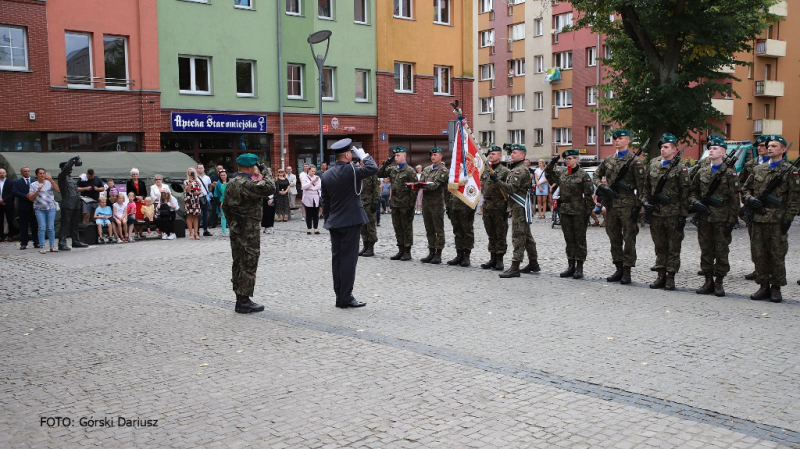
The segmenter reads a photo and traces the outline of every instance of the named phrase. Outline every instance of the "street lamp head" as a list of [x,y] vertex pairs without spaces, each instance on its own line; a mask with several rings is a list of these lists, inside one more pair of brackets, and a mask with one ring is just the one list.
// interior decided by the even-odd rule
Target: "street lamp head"
[[307,42],[311,45],[323,42],[328,39],[329,39],[332,33],[330,30],[321,30],[309,35]]

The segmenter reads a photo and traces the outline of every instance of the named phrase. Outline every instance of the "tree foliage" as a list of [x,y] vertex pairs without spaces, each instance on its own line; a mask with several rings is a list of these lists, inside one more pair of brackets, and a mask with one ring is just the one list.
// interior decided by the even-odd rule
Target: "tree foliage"
[[724,118],[711,104],[711,98],[717,94],[737,95],[725,81],[734,75],[719,73],[723,67],[735,64],[744,65],[748,63],[735,60],[735,53],[751,51],[754,41],[767,25],[768,19],[776,20],[767,10],[779,0],[572,0],[571,5],[581,13],[574,28],[591,27],[593,32],[606,35],[605,44],[613,54],[603,61],[611,71],[600,89],[613,92],[613,98],[601,98],[601,116],[606,120],[624,125],[642,140],[651,137],[651,150],[655,150],[656,143],[662,133],[669,131],[679,138],[690,138],[692,133],[708,128],[717,129],[711,121]]

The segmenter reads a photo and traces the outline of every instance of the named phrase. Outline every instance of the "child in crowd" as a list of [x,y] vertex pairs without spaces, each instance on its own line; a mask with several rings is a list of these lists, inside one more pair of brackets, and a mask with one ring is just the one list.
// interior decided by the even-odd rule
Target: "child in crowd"
[[[114,234],[113,231],[113,226],[110,220],[112,216],[112,210],[110,206],[107,206],[106,198],[101,196],[99,199],[99,207],[97,207],[94,214],[97,227],[98,243],[103,244],[107,242],[110,243]],[[103,238],[102,226],[106,226],[108,234],[107,239]]]
[[134,236],[135,234],[136,217],[137,207],[138,203],[135,202],[135,196],[134,192],[128,192],[127,196],[128,198],[128,202],[126,206],[127,225],[127,229],[128,241],[131,243],[135,242]]
[[126,197],[122,194],[118,194],[116,198],[118,200],[113,205],[113,225],[117,234],[117,243],[127,242],[126,229],[126,212],[125,201]]
[[109,179],[106,181],[107,185],[107,192],[106,190],[108,200],[108,204],[110,205],[116,202],[116,198],[119,193],[118,189],[115,187],[115,183],[113,179]]
[[143,216],[143,220],[145,224],[144,228],[146,229],[147,235],[149,237],[151,237],[153,233],[151,230],[151,222],[155,227],[155,210],[152,197],[146,196],[144,201],[144,205],[140,208]]

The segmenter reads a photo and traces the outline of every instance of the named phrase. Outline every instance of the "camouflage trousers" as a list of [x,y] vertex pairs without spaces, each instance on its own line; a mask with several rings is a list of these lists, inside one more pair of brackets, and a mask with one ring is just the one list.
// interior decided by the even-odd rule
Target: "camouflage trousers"
[[507,253],[508,213],[504,210],[488,210],[484,208],[483,213],[483,217],[484,227],[488,236],[488,249],[489,253],[499,254],[503,254]]
[[680,267],[680,258],[682,242],[684,238],[684,231],[677,228],[677,224],[678,216],[653,216],[651,218],[650,231],[654,246],[656,257],[656,262],[655,267],[658,269],[666,269],[667,272],[678,272]]
[[564,237],[566,245],[566,255],[569,260],[585,261],[588,253],[586,236],[588,221],[588,215],[580,214],[572,215],[561,214],[561,227]]
[[374,243],[378,241],[377,231],[376,227],[377,221],[377,208],[373,213],[372,206],[373,205],[365,204],[364,209],[369,221],[361,226],[360,231],[363,244]]
[[513,253],[512,262],[522,262],[526,251],[530,261],[538,259],[536,244],[530,230],[530,225],[526,222],[525,211],[522,207],[514,206],[511,211],[512,220],[512,237]]
[[231,252],[233,260],[232,267],[232,276],[231,281],[233,285],[233,290],[235,294],[253,297],[257,270],[260,253],[260,224],[258,220],[248,219],[245,223],[241,224],[232,219],[230,222],[230,239]]
[[398,247],[411,247],[413,244],[413,229],[414,207],[402,208],[393,207],[391,211],[392,221]]
[[701,216],[698,228],[698,242],[701,252],[700,269],[706,273],[713,273],[723,276],[727,275],[730,270],[729,257],[729,246],[733,237],[726,237],[722,231],[725,223],[712,223],[707,221]]
[[457,251],[472,250],[474,246],[474,232],[473,228],[475,211],[471,209],[460,209],[454,210],[450,209],[449,216],[453,230],[455,247]]
[[617,263],[621,262],[625,267],[634,267],[637,259],[636,248],[636,238],[639,232],[638,222],[630,218],[632,207],[612,207],[607,209],[606,226],[606,232],[610,241],[610,248],[613,262]]
[[423,201],[422,208],[422,213],[426,234],[428,246],[429,249],[439,250],[443,249],[445,244],[444,221],[444,203],[437,203],[427,204]]
[[756,268],[756,282],[760,284],[769,284],[779,286],[787,286],[785,264],[785,257],[788,251],[788,235],[781,232],[779,223],[753,223],[753,237],[751,241],[751,246],[754,256],[753,261]]

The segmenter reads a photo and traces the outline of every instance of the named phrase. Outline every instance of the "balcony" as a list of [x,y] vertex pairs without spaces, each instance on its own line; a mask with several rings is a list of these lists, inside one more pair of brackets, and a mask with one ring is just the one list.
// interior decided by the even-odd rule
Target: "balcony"
[[713,107],[719,111],[722,115],[727,116],[732,116],[734,109],[734,103],[733,99],[729,98],[716,98],[710,100]]
[[783,134],[782,129],[782,120],[757,119],[753,121],[754,125],[753,135],[772,134],[779,135]]
[[755,96],[760,97],[784,97],[784,82],[780,81],[775,81],[763,80],[761,81],[756,81],[755,86]]
[[769,13],[782,17],[786,17],[788,14],[788,0],[782,0],[777,3],[769,8]]
[[762,39],[757,41],[756,48],[756,54],[763,57],[778,58],[786,56],[786,41],[771,39]]
[[726,74],[734,74],[736,66],[733,64],[729,64],[731,65],[726,65],[720,66],[715,70],[719,73]]

